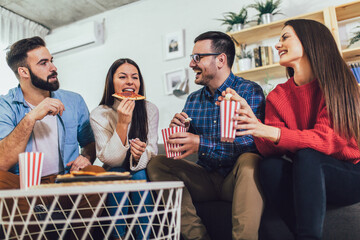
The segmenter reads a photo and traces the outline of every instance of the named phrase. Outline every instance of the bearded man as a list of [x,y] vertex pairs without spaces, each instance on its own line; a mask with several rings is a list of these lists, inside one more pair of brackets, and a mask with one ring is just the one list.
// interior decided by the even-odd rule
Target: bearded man
[[[8,51],[6,59],[9,66],[15,74],[19,81],[18,87],[9,90],[8,94],[0,97],[0,189],[16,189],[20,187],[19,176],[18,154],[22,152],[44,152],[44,158],[41,183],[54,183],[57,174],[68,173],[75,170],[97,168],[91,164],[95,159],[95,148],[94,137],[89,120],[89,111],[82,97],[78,94],[69,91],[59,90],[59,82],[57,76],[57,69],[53,63],[53,58],[40,37],[34,37],[20,40],[12,45]],[[20,214],[29,210],[28,204],[24,199],[18,203]],[[68,204],[71,208],[71,200],[63,199],[64,207]],[[44,206],[40,206],[40,209],[51,203],[51,198],[48,202],[43,202]],[[91,206],[97,202],[96,198],[92,198]],[[84,202],[81,206],[87,207],[88,203]],[[88,213],[80,213],[84,218]],[[81,149],[81,155],[79,151],[79,145]]]

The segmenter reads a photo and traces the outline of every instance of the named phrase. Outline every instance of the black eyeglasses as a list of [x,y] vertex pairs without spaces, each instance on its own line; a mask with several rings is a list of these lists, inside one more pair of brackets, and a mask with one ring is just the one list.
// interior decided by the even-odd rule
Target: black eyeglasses
[[196,54],[190,55],[190,57],[193,61],[194,60],[195,63],[199,63],[202,57],[207,56],[216,56],[222,54],[220,53],[203,53],[201,54]]

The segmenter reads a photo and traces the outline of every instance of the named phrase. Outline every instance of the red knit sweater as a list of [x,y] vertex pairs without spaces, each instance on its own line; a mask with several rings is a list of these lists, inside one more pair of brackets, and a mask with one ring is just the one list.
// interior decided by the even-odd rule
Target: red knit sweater
[[265,124],[281,128],[281,135],[279,143],[277,145],[267,139],[254,137],[257,148],[263,156],[276,155],[281,155],[285,154],[291,157],[292,153],[305,148],[310,148],[331,156],[339,160],[343,160],[351,162],[355,164],[360,161],[360,153],[355,140],[348,141],[334,132],[330,122],[322,92],[316,80],[301,86],[296,86],[292,77],[286,83],[278,85],[268,96],[266,100],[265,119]]

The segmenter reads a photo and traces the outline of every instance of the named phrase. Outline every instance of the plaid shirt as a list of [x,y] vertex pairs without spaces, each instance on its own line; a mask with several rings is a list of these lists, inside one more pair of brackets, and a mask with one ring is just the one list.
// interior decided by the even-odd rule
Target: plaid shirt
[[226,80],[215,92],[213,97],[207,87],[204,87],[199,90],[192,93],[188,97],[183,111],[192,119],[189,132],[200,135],[200,141],[197,164],[209,171],[216,171],[225,177],[232,169],[239,155],[246,152],[256,152],[256,147],[252,136],[250,135],[240,137],[236,137],[234,143],[220,142],[220,107],[214,104],[223,91],[229,87],[233,89],[242,97],[247,101],[257,118],[263,121],[265,104],[265,98],[261,87],[255,83],[236,76],[231,72],[229,76]]

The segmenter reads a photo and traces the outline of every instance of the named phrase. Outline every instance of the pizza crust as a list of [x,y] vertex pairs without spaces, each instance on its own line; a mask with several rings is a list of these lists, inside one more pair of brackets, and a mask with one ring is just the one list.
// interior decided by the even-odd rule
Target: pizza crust
[[96,176],[129,176],[130,174],[130,172],[100,172],[102,173],[97,173]]
[[75,176],[96,176],[97,174],[96,172],[84,171],[81,170],[77,171],[72,171],[71,174]]
[[71,173],[62,175],[57,175],[57,178],[66,178],[80,176],[129,176],[130,174],[130,172],[96,172],[84,171],[80,170],[78,171],[72,171]]

